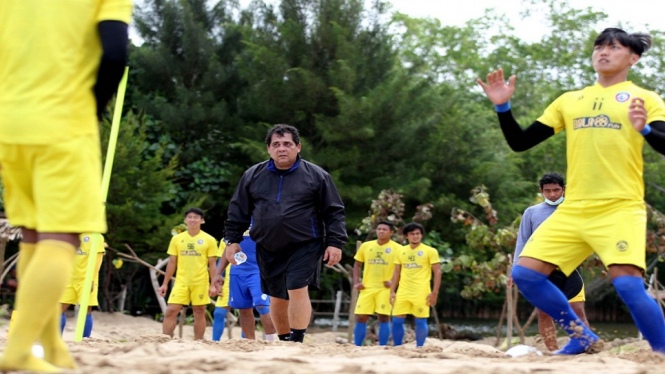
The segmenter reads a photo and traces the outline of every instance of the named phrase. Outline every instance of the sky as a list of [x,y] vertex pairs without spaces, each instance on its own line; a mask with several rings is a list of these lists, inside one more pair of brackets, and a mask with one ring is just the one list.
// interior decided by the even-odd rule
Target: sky
[[[515,35],[526,42],[534,42],[538,40],[544,35],[549,33],[541,17],[535,15],[523,20],[519,13],[529,4],[529,0],[384,0],[392,4],[392,10],[401,12],[414,17],[431,17],[440,19],[443,25],[450,25],[461,26],[468,20],[482,17],[486,8],[494,8],[498,13],[508,16],[515,30]],[[609,16],[606,23],[598,26],[600,28],[622,26],[627,32],[645,32],[651,29],[665,30],[665,0],[637,0],[633,3],[628,0],[567,0],[572,7],[580,9],[591,7],[596,11],[602,11]],[[131,29],[130,34],[134,42],[140,44],[140,39],[136,34],[135,30]],[[241,7],[245,8],[252,0],[239,0]],[[279,0],[264,0],[276,4]],[[143,0],[134,0],[139,5]]]
[[[482,17],[486,8],[494,8],[498,13],[507,15],[515,29],[515,33],[520,39],[530,42],[534,42],[548,32],[544,27],[543,18],[535,15],[527,19],[521,19],[520,12],[529,5],[529,1],[516,0],[386,0],[393,5],[393,11],[398,11],[414,17],[427,17],[438,18],[445,25],[461,26],[468,20]],[[612,27],[617,27],[620,23],[627,32],[645,32],[650,29],[665,30],[665,2],[661,0],[638,0],[634,2],[623,0],[569,0],[568,2],[573,8],[580,9],[590,7],[595,11],[601,11],[609,15],[606,24],[601,24],[599,28]],[[460,7],[451,4],[464,4]],[[629,6],[633,3],[637,6]]]

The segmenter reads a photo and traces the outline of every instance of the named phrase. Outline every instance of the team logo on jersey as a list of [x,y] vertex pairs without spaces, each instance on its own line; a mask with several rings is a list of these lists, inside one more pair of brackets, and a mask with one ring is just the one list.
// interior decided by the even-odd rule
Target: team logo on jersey
[[628,251],[629,246],[627,242],[623,240],[616,242],[616,247],[618,251],[623,252],[625,252],[627,249]]
[[204,243],[203,239],[199,239],[197,242],[197,244],[202,245]]
[[198,296],[201,301],[203,298],[203,294],[199,294]]
[[385,253],[387,254],[391,253],[391,248],[386,248]]
[[615,97],[616,101],[622,103],[628,101],[630,98],[630,94],[627,92],[618,92]]
[[267,301],[268,296],[266,294],[262,294],[261,297],[261,299],[265,301],[266,299]]
[[88,236],[84,236],[83,241],[87,243],[90,239],[90,237]]
[[420,256],[424,255],[423,254],[423,252],[422,251],[418,251],[417,255]]
[[620,130],[622,126],[620,123],[613,123],[608,116],[603,114],[593,117],[585,117],[575,118],[573,121],[573,129],[576,130],[587,128],[600,128],[615,129]]

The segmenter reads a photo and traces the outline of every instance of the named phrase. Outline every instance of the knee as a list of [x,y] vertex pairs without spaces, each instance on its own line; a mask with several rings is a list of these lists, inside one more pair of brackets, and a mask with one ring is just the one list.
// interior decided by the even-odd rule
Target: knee
[[179,311],[179,309],[169,307],[168,306],[164,316],[166,318],[175,318],[177,315]]
[[368,315],[356,315],[356,322],[361,323],[366,323],[368,321],[369,317]]
[[194,318],[199,318],[205,316],[205,308],[203,307],[194,307],[193,310],[193,315],[196,317]]
[[535,281],[543,280],[547,279],[547,275],[531,269],[527,267],[519,265],[514,265],[512,272],[512,276],[513,280],[520,288],[524,288],[524,286],[532,283]]
[[630,304],[634,302],[637,302],[645,296],[647,296],[642,279],[643,278],[631,276],[622,276],[616,278],[612,281],[620,297],[626,304]]
[[214,318],[225,318],[225,317],[228,312],[227,308],[217,307],[214,312]]

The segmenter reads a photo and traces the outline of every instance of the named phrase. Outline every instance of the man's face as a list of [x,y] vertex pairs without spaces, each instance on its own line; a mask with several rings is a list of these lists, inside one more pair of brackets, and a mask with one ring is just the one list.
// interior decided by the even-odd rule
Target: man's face
[[592,54],[592,60],[593,66],[597,73],[601,75],[615,75],[627,70],[639,60],[639,56],[628,47],[624,46],[614,39],[611,43],[603,45],[594,46],[594,50]]
[[185,224],[187,225],[188,229],[200,229],[201,224],[204,222],[204,219],[198,214],[191,212],[186,215],[185,220]]
[[296,145],[291,134],[286,132],[281,138],[278,134],[273,134],[270,143],[267,147],[268,152],[273,160],[277,169],[285,170],[290,168],[295,164],[298,154],[301,149],[301,144]]
[[547,199],[554,202],[564,195],[565,188],[558,184],[552,183],[547,183],[549,184],[544,184],[540,191],[543,196]]
[[406,235],[406,237],[410,244],[420,244],[422,239],[422,232],[418,229],[415,230],[410,232]]
[[376,229],[377,238],[382,241],[390,240],[391,236],[392,236],[393,232],[388,225],[383,224],[379,224]]

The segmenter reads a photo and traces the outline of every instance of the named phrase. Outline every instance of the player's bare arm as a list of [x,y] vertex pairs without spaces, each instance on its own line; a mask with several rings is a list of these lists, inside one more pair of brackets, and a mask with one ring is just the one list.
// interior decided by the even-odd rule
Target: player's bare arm
[[170,255],[169,260],[162,285],[159,290],[160,296],[164,297],[168,288],[168,284],[172,277],[175,272],[177,261],[177,256]]
[[436,263],[431,266],[433,274],[433,283],[432,292],[428,296],[428,306],[432,306],[436,305],[441,282],[441,274],[442,276],[441,267],[441,263]]
[[391,282],[390,293],[390,298],[389,300],[391,305],[395,305],[394,304],[396,297],[396,289],[400,279],[401,273],[401,265],[396,263],[395,267],[392,280]]
[[358,290],[362,290],[366,288],[360,280],[360,272],[363,264],[364,263],[356,260],[354,264],[353,273],[353,284],[355,289]]
[[221,294],[224,282],[222,275],[226,269],[229,263],[226,256],[226,251],[229,249],[226,247],[220,259],[219,264],[216,269],[211,282],[211,288],[210,293],[212,298],[213,286],[215,287],[214,294],[216,296],[221,296]]

